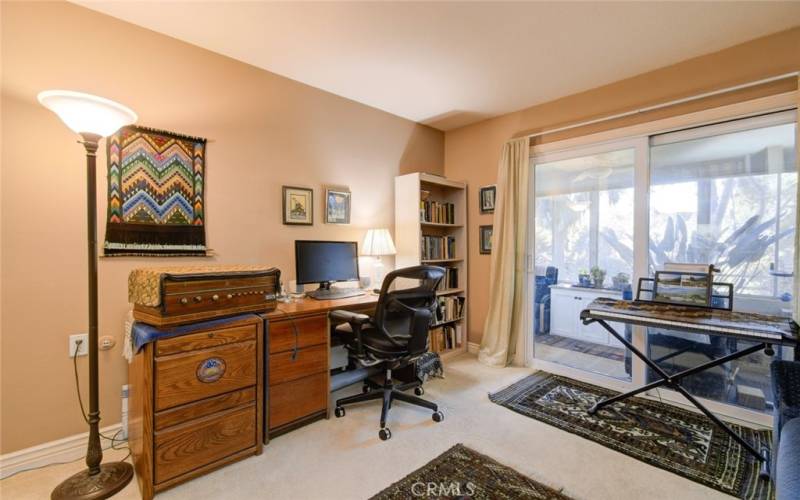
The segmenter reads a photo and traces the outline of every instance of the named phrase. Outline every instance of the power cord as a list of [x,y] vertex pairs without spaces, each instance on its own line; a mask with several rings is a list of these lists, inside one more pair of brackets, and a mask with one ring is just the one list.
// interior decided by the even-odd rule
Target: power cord
[[[80,347],[83,343],[82,339],[76,340],[75,350],[72,354],[73,362],[73,368],[77,395],[82,417],[87,424],[90,422],[84,408],[81,395],[77,366],[77,357]],[[15,472],[4,477],[5,480],[24,472],[38,470],[53,466],[70,464],[84,459],[86,457],[81,457],[74,460],[49,463],[44,465],[23,469]],[[127,444],[119,447],[116,446],[118,435],[123,431],[120,429],[111,437],[99,432],[101,438],[111,441],[111,448],[116,451],[124,449],[128,450],[127,455],[119,461],[123,462],[129,458],[131,454],[130,448]],[[122,439],[118,442],[125,442]]]
[[[87,424],[89,424],[89,420],[84,407],[81,394],[77,365],[77,355],[84,340],[80,339],[76,341],[75,350],[73,354],[73,367],[76,391],[82,417]],[[111,448],[116,451],[124,449],[128,450],[127,455],[119,461],[124,462],[131,454],[130,448],[127,444],[119,447],[115,446],[117,441],[117,436],[123,431],[120,428],[114,435],[110,437],[98,431],[101,438],[111,441]],[[126,441],[118,440],[122,442]]]
[[299,332],[293,317],[287,312],[276,306],[276,311],[280,312],[283,316],[289,320],[291,327],[293,331],[294,339],[294,345],[291,358],[293,362],[296,361],[298,355],[299,349]]

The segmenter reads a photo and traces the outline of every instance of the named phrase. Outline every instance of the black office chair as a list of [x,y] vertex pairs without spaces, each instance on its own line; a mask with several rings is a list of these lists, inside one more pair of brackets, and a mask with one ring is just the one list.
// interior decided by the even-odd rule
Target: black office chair
[[[441,422],[445,417],[436,404],[402,392],[414,388],[417,396],[424,393],[419,379],[395,386],[392,380],[392,371],[409,365],[428,350],[428,334],[437,302],[435,290],[445,273],[444,268],[423,265],[393,271],[388,274],[383,282],[374,317],[342,310],[331,311],[330,317],[333,322],[345,322],[335,328],[349,352],[350,362],[364,368],[380,366],[385,372],[385,383],[381,386],[366,379],[363,393],[337,400],[335,411],[336,417],[343,417],[345,413],[344,405],[378,399],[383,401],[379,434],[380,439],[387,440],[392,436],[386,425],[387,415],[394,399],[430,409],[434,412],[432,417],[435,422]],[[397,278],[411,280],[410,287],[389,291]]]

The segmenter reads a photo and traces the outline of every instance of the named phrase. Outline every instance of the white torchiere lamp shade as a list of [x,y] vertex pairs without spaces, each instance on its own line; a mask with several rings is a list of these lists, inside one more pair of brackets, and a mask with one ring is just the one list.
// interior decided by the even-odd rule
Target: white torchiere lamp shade
[[370,229],[365,236],[362,248],[362,254],[366,256],[372,256],[376,258],[373,268],[374,279],[373,288],[380,288],[382,284],[384,276],[384,267],[381,258],[383,256],[396,254],[396,249],[388,229],[382,228],[377,229]]
[[104,98],[79,92],[64,90],[47,90],[38,93],[38,100],[42,105],[55,113],[70,129],[79,134],[92,134],[104,137],[111,135],[123,126],[136,122],[138,118],[135,112],[123,105]]

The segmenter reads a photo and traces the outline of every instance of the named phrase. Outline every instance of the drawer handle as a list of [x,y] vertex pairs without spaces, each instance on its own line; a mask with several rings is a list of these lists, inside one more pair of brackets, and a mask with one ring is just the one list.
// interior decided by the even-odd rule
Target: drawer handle
[[224,374],[226,370],[226,363],[222,358],[216,357],[211,357],[200,362],[196,370],[196,376],[199,381],[205,383],[213,383],[219,380]]

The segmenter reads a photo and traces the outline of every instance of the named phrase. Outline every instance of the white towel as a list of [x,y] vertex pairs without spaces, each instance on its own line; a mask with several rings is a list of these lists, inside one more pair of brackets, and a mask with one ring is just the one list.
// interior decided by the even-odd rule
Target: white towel
[[124,326],[124,342],[122,355],[130,364],[132,361],[135,353],[133,351],[133,345],[132,330],[134,321],[133,314],[133,310],[130,308],[126,315]]

